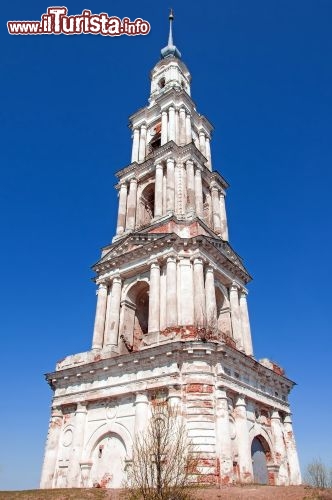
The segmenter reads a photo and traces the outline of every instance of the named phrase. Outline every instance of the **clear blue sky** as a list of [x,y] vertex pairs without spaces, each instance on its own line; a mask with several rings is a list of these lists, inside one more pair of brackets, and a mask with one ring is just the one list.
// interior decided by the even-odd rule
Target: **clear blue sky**
[[[37,0],[33,2],[14,1],[2,3],[1,40],[1,148],[0,216],[1,220],[1,314],[0,489],[18,489],[38,487],[52,393],[42,375],[53,370],[57,359],[90,348],[95,308],[95,291],[90,267],[99,257],[99,248],[110,242],[114,233],[117,205],[114,172],[130,163],[130,132],[127,126],[129,115],[148,102],[149,72],[158,59],[160,49],[166,44],[169,1],[66,1],[70,14],[78,14],[84,9],[125,17],[147,19],[153,28],[148,36],[111,38],[99,36],[9,36],[6,31],[6,20],[38,19],[50,4]],[[249,305],[256,358],[269,357],[284,366],[289,377],[298,383],[291,398],[297,442],[302,466],[318,455],[332,466],[331,425],[331,171],[332,69],[331,0],[212,0],[205,2],[175,0],[175,40],[193,76],[192,94],[199,110],[216,126],[212,146],[214,165],[231,184],[227,199],[231,244],[243,258],[254,279],[250,286]]]

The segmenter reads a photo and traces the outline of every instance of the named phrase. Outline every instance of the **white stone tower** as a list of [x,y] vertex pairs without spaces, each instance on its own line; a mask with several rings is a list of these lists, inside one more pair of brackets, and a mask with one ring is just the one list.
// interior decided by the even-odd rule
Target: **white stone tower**
[[131,163],[117,173],[119,202],[116,236],[102,251],[101,259],[94,265],[98,294],[92,350],[65,358],[47,378],[54,393],[41,482],[41,488],[92,486],[120,487],[126,476],[126,468],[132,459],[132,444],[135,434],[142,432],[147,424],[151,402],[158,392],[179,405],[191,439],[199,452],[198,481],[219,484],[254,481],[283,485],[300,483],[301,478],[288,401],[288,395],[294,384],[278,365],[266,359],[258,361],[254,359],[247,305],[247,284],[251,279],[240,258],[229,244],[225,200],[228,184],[222,176],[212,168],[210,145],[212,124],[197,111],[190,92],[191,76],[171,38],[173,15],[171,11],[169,40],[151,74],[151,89],[149,103],[130,117],[133,141]]

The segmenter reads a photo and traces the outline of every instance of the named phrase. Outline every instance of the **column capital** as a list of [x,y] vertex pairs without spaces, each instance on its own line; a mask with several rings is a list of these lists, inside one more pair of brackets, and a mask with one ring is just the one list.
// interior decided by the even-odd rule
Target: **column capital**
[[97,293],[102,290],[107,290],[108,286],[107,283],[100,283],[99,282],[98,287]]
[[115,283],[121,284],[122,283],[122,279],[120,275],[121,274],[116,274],[111,278],[112,282],[112,286]]
[[206,266],[205,272],[206,270],[206,273],[214,273],[214,272],[216,269],[216,267],[210,263]]
[[194,163],[192,159],[187,159],[185,162],[186,166],[187,164],[192,165],[194,164]]
[[166,261],[167,263],[171,262],[175,262],[175,263],[177,262],[177,258],[176,254],[173,254],[166,256]]
[[139,126],[134,126],[132,129],[133,132],[139,132]]
[[163,165],[159,162],[155,164],[155,169],[157,170],[158,169],[163,170]]
[[51,409],[51,416],[52,418],[57,417],[63,417],[62,407],[60,405],[58,406],[52,406]]
[[127,182],[125,181],[121,181],[120,186],[120,190],[123,189],[121,190],[125,189],[127,192]]
[[150,268],[152,269],[156,268],[160,269],[160,265],[159,261],[157,257],[151,257],[150,262],[149,260]]
[[271,419],[279,420],[280,422],[281,418],[279,412],[277,409],[273,409],[271,416]]
[[185,114],[186,110],[186,109],[182,104],[179,109],[179,112],[184,112]]
[[248,290],[247,290],[243,288],[241,289],[240,290],[240,298],[244,298],[246,299],[248,295]]
[[293,414],[289,413],[287,414],[286,414],[283,421],[285,422],[283,423],[292,424],[292,415]]
[[136,177],[133,177],[129,180],[130,184],[133,183],[137,183],[138,181]]
[[167,166],[170,162],[171,163],[174,165],[175,163],[175,159],[173,158],[167,158],[166,160]]
[[238,407],[242,407],[246,408],[246,398],[244,394],[237,394],[236,397],[235,406]]
[[75,414],[80,413],[87,413],[87,408],[88,402],[86,401],[81,401],[77,403],[77,408],[76,406]]
[[148,396],[147,392],[143,391],[140,391],[135,393],[135,405],[140,404],[149,404]]
[[202,257],[198,256],[193,256],[192,259],[194,265],[204,265],[204,259]]
[[143,128],[145,128],[146,130],[147,126],[146,122],[143,122],[140,126],[141,130]]
[[238,284],[237,283],[233,281],[230,287],[231,292],[232,291],[236,291],[238,292],[240,288]]
[[206,137],[206,134],[204,130],[200,130],[199,132],[199,136],[202,136]]
[[168,108],[168,110],[175,110],[175,106],[174,105],[170,105]]
[[210,189],[211,191],[215,191],[220,192],[220,189],[216,182],[212,182],[210,185]]
[[218,386],[216,392],[216,398],[218,399],[227,400],[228,398],[226,388],[223,386]]

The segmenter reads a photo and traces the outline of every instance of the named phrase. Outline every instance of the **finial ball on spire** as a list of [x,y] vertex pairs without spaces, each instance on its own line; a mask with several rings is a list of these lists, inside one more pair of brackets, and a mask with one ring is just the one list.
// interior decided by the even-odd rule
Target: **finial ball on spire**
[[174,20],[174,13],[172,8],[170,9],[169,20],[172,21]]

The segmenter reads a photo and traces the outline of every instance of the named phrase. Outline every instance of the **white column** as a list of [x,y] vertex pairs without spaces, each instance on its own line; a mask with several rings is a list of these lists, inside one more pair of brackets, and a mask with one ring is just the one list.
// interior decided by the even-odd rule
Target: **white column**
[[104,330],[106,317],[107,293],[108,289],[106,285],[101,283],[99,286],[97,294],[97,304],[95,320],[94,328],[93,337],[92,349],[101,349],[103,345]]
[[201,171],[199,167],[196,167],[195,176],[195,197],[196,213],[199,217],[203,218],[204,213],[203,208],[203,193],[202,182]]
[[133,230],[135,227],[136,215],[137,193],[137,179],[133,178],[130,181],[129,193],[127,203],[126,226],[126,230]]
[[186,163],[186,167],[187,189],[187,212],[191,214],[195,213],[195,187],[194,168],[193,161],[191,160],[187,160]]
[[157,164],[155,168],[155,206],[154,211],[155,209],[154,217],[161,217],[163,214],[163,167],[161,164]]
[[271,427],[272,437],[274,445],[274,450],[275,462],[279,467],[277,482],[278,485],[289,485],[288,461],[283,434],[283,431],[279,412],[277,410],[273,410],[271,417]]
[[176,415],[174,416],[179,417],[181,417],[180,413],[181,411],[181,403],[182,401],[181,390],[177,390],[173,387],[171,386],[168,393],[167,400],[169,407],[175,410]]
[[195,327],[201,327],[206,326],[206,315],[205,300],[204,279],[204,275],[203,260],[200,258],[194,258],[193,264],[194,274],[194,300],[195,322]]
[[199,134],[199,140],[200,150],[203,155],[206,156],[206,144],[205,133],[202,131],[200,131]]
[[68,469],[67,482],[67,487],[81,487],[81,473],[80,462],[82,455],[84,443],[85,426],[86,422],[87,408],[86,409],[87,402],[79,402],[76,409],[75,416],[73,434],[72,445]]
[[166,189],[167,193],[166,205],[167,213],[174,213],[175,205],[175,174],[174,159],[168,158],[167,161],[167,185]]
[[182,215],[183,213],[183,182],[182,184],[183,178],[182,172],[183,170],[183,166],[180,162],[175,165],[175,212],[178,217]]
[[118,235],[123,233],[125,229],[126,214],[127,196],[127,187],[125,183],[124,183],[120,185],[119,200],[119,205],[118,214],[117,227],[116,234]]
[[245,399],[243,395],[238,395],[235,404],[234,414],[235,420],[236,440],[238,451],[238,456],[240,477],[240,481],[244,483],[253,483],[253,473],[251,453],[251,446],[247,421],[246,404]]
[[186,113],[185,108],[180,108],[179,113],[179,145],[182,146],[186,144]]
[[207,212],[208,218],[208,225],[211,227],[213,227],[212,213],[212,200],[210,190],[207,190],[206,193],[206,200],[208,207],[208,214]]
[[160,268],[158,263],[159,262],[155,261],[151,263],[150,270],[150,278],[149,301],[149,309],[148,328],[148,332],[151,333],[159,332],[160,328],[160,320],[159,316],[160,310]]
[[145,160],[146,150],[146,142],[147,128],[146,124],[142,124],[141,126],[140,133],[139,152],[139,162],[143,162]]
[[167,310],[166,312],[167,305],[166,301],[167,289],[167,285],[166,266],[162,264],[161,268],[160,283],[160,331],[162,331],[166,328],[167,324]]
[[163,176],[163,212],[162,212],[164,216],[167,212],[167,168],[166,171]]
[[186,114],[186,144],[188,144],[192,142],[192,131],[191,122],[191,118],[190,114]]
[[141,392],[136,394],[135,407],[135,437],[142,437],[148,425],[149,417],[149,402],[147,394],[145,392]]
[[216,299],[214,277],[214,271],[212,266],[208,266],[206,269],[205,282],[206,309],[207,326],[211,329],[216,332],[217,328],[217,314]]
[[138,161],[139,153],[139,139],[140,133],[138,128],[134,128],[133,133],[133,138],[132,153],[131,162],[136,162]]
[[221,236],[223,240],[228,241],[229,237],[228,232],[228,228],[226,212],[225,203],[225,195],[222,193],[220,193],[220,199],[219,197],[220,205],[220,218],[221,232]]
[[229,418],[228,403],[227,395],[225,389],[222,387],[216,390],[216,447],[217,455],[220,461],[220,468],[221,484],[225,485],[228,484],[232,484],[233,478],[233,470],[232,447]]
[[206,157],[208,161],[207,162],[207,166],[211,172],[212,170],[211,152],[210,145],[210,141],[209,137],[206,136],[205,141],[205,145]]
[[167,286],[166,289],[166,299],[167,321],[167,327],[177,326],[177,276],[176,269],[177,265],[175,256],[170,256],[167,258],[166,281]]
[[215,232],[216,232],[219,236],[221,232],[220,215],[220,208],[219,195],[219,191],[217,187],[213,184],[212,183],[211,189],[212,205],[213,227]]
[[161,116],[161,145],[163,145],[167,143],[168,141],[168,115],[167,111],[162,111]]
[[178,146],[179,142],[179,134],[180,130],[179,121],[179,113],[178,109],[175,109],[175,141]]
[[54,487],[54,477],[56,470],[58,451],[60,435],[61,435],[63,418],[61,407],[56,406],[52,407],[47,439],[41,478],[40,487],[42,489],[48,488],[50,489]]
[[168,137],[169,135],[169,140],[171,140],[175,141],[175,108],[172,106],[170,106],[168,111],[169,115],[169,132]]
[[118,343],[119,322],[120,312],[120,305],[122,284],[121,279],[119,276],[114,277],[112,282],[111,303],[109,318],[109,328],[107,333],[106,331],[106,345],[108,346],[117,345]]
[[239,304],[238,288],[236,284],[233,284],[230,288],[230,297],[231,317],[233,337],[236,342],[238,349],[242,350],[243,348],[242,342],[241,325],[240,309]]
[[182,325],[193,325],[194,321],[193,284],[193,275],[192,264],[189,258],[181,258],[179,263],[180,283],[180,300],[179,323]]
[[240,308],[240,312],[242,329],[243,345],[245,353],[249,356],[253,355],[252,339],[251,334],[249,317],[247,303],[247,293],[245,290],[241,290],[240,295],[240,303],[239,301]]
[[301,484],[301,475],[299,463],[296,446],[294,434],[292,425],[291,414],[288,414],[284,419],[284,436],[287,453],[289,466],[290,476],[290,485],[297,485]]

